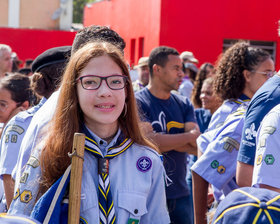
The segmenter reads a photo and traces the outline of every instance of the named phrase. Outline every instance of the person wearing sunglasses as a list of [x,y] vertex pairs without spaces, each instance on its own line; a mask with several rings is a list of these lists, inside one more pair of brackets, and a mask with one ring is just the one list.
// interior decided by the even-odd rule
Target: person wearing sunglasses
[[[9,213],[14,214],[24,213],[40,221],[35,212],[31,213],[35,203],[40,201],[40,196],[44,194],[64,174],[71,162],[67,153],[71,152],[74,132],[83,132],[86,136],[81,195],[81,204],[80,215],[82,223],[170,223],[166,205],[164,182],[164,169],[159,154],[155,151],[156,147],[146,139],[140,126],[131,80],[129,76],[129,72],[120,50],[116,47],[106,42],[87,44],[73,54],[66,68],[61,85],[57,108],[53,118],[49,124],[47,134],[41,141],[43,147],[42,151],[34,150],[22,174],[28,174],[22,180],[10,208]],[[64,219],[59,223],[64,223],[68,220]],[[39,206],[39,210],[45,208]],[[69,197],[66,193],[64,197]]]

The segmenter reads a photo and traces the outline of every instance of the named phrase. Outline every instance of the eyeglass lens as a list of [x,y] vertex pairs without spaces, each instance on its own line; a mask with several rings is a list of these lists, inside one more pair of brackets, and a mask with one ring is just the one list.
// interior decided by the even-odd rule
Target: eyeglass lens
[[124,88],[125,84],[125,78],[122,76],[117,75],[115,76],[102,77],[96,76],[86,76],[82,77],[82,80],[81,80],[83,88],[90,90],[98,89],[100,87],[102,80],[106,80],[106,82],[109,88],[117,90],[117,89],[121,89]]

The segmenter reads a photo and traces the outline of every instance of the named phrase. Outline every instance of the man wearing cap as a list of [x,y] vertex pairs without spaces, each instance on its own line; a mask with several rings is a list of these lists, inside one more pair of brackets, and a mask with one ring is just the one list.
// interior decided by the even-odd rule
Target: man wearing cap
[[181,53],[180,57],[182,60],[184,64],[188,62],[196,64],[198,64],[198,60],[194,57],[193,52],[187,51],[185,51]]
[[4,44],[0,44],[0,78],[3,78],[7,72],[11,72],[12,70],[12,48],[11,50],[10,46]]
[[148,59],[150,58],[146,57],[141,57],[138,62],[138,65],[133,67],[136,69],[137,69],[138,75],[138,79],[134,82],[133,83],[133,88],[134,92],[138,91],[144,88],[149,82],[149,76]]
[[14,191],[14,181],[16,178],[16,173],[21,171],[25,163],[22,163],[22,157],[23,152],[20,151],[20,145],[28,127],[34,115],[56,89],[62,75],[67,60],[70,55],[71,50],[71,46],[65,46],[63,47],[58,47],[47,50],[36,58],[32,66],[32,71],[34,72],[33,79],[33,88],[36,94],[42,97],[42,98],[39,104],[25,111],[20,112],[9,121],[3,132],[0,144],[1,149],[0,160],[0,178],[3,178],[4,188],[7,206],[8,208],[12,200]]

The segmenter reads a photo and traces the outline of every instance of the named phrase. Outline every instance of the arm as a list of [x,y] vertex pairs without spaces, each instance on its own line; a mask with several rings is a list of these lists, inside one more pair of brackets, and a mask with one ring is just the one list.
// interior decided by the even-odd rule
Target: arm
[[7,207],[9,209],[11,202],[13,198],[14,190],[14,181],[11,177],[11,175],[9,175],[5,174],[4,176],[3,174],[3,182],[5,195],[6,199]]
[[189,122],[185,123],[185,131],[184,133],[174,134],[164,134],[151,132],[147,133],[148,137],[150,138],[158,145],[161,152],[167,152],[173,150],[179,151],[182,152],[186,152],[197,155],[196,154],[196,138],[201,134],[199,133],[197,124],[193,122]]
[[259,187],[264,188],[275,191],[279,193],[280,193],[280,189],[278,188],[273,187],[268,185],[262,184],[259,185],[261,186]]
[[207,222],[206,218],[207,206],[207,200],[208,186],[208,182],[196,173],[193,171],[192,172],[193,188],[193,192],[194,212],[194,219],[196,224],[206,224]]
[[248,187],[252,185],[252,179],[254,166],[238,161],[237,162],[236,178],[237,184],[241,187]]

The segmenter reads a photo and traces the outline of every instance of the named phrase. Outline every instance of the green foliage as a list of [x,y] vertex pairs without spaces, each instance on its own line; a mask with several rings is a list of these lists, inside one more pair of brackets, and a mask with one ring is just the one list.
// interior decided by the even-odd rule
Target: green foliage
[[73,0],[73,23],[83,23],[83,14],[84,6],[88,3],[94,2],[94,0]]

